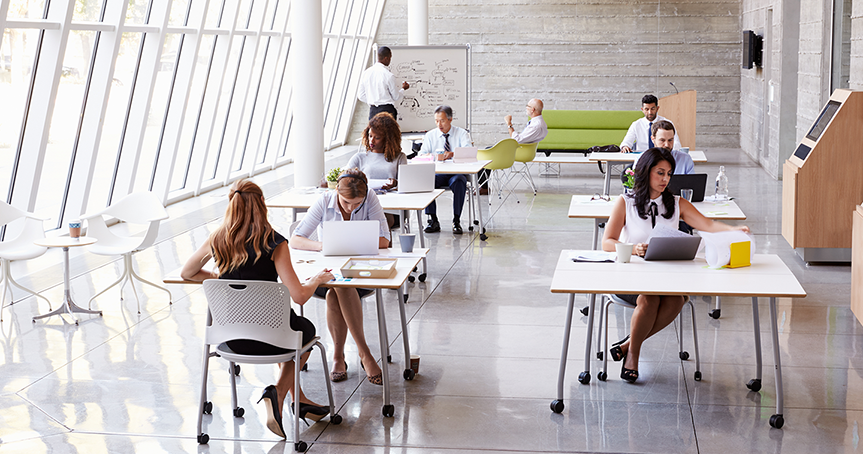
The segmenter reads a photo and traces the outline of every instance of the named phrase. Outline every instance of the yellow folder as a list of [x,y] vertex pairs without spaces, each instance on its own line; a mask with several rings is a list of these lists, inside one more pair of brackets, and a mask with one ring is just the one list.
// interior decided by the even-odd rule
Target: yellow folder
[[751,243],[750,241],[730,243],[730,251],[731,255],[729,263],[726,267],[731,268],[735,268],[749,266],[751,265],[750,258]]

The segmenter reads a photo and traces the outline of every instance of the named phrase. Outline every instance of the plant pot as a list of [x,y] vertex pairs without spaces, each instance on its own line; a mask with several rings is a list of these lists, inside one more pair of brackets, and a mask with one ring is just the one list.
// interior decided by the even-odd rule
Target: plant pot
[[327,181],[327,187],[330,189],[335,189],[337,186],[338,181]]

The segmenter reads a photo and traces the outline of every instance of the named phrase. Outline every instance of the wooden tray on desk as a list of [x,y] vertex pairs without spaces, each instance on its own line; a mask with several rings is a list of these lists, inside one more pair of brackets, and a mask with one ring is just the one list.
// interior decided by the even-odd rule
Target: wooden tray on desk
[[397,272],[396,268],[397,258],[381,258],[359,257],[350,257],[340,269],[342,276],[346,278],[374,278],[385,279],[394,276]]

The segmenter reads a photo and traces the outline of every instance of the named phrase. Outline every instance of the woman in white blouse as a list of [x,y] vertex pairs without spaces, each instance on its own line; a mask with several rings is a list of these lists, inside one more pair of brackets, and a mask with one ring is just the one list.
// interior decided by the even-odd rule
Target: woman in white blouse
[[[606,227],[602,245],[605,251],[614,251],[616,243],[622,242],[633,243],[633,253],[644,257],[648,246],[646,242],[655,226],[661,225],[677,230],[679,219],[700,231],[713,232],[729,230],[740,230],[749,233],[747,226],[731,226],[705,218],[690,202],[673,195],[667,190],[675,165],[674,158],[668,150],[660,148],[650,148],[640,158],[636,166],[633,192],[617,199]],[[678,315],[685,301],[683,295],[617,295],[637,306],[632,314],[630,336],[615,344],[609,353],[614,361],[624,361],[620,377],[631,383],[637,381],[639,356],[643,341],[671,323]]]
[[[367,178],[359,169],[351,168],[342,171],[338,179],[337,189],[323,194],[309,209],[306,215],[294,231],[289,242],[294,249],[321,251],[323,242],[311,240],[312,234],[325,221],[376,220],[380,222],[379,248],[388,248],[390,234],[382,208],[374,191],[369,188]],[[327,299],[327,322],[334,344],[331,377],[332,381],[339,382],[347,379],[347,367],[344,351],[347,333],[350,332],[357,346],[359,355],[368,379],[372,384],[382,385],[382,373],[365,340],[361,297],[371,292],[367,289],[349,288],[326,289],[320,286],[314,294]]]

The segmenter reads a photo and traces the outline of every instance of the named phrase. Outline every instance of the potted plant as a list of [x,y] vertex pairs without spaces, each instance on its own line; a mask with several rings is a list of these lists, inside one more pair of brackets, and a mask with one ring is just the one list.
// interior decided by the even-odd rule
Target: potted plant
[[339,167],[336,167],[329,172],[326,177],[328,189],[335,189],[337,185],[339,175],[341,171]]
[[635,173],[632,168],[627,168],[624,172],[625,177],[626,181],[623,182],[623,185],[626,189],[626,193],[631,192],[634,186],[634,177]]

